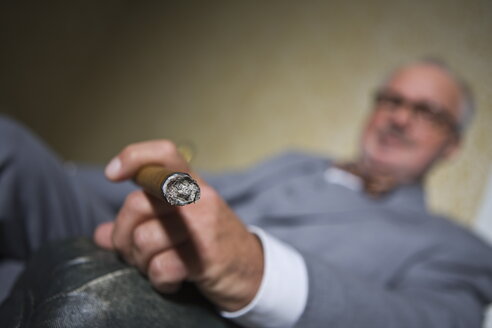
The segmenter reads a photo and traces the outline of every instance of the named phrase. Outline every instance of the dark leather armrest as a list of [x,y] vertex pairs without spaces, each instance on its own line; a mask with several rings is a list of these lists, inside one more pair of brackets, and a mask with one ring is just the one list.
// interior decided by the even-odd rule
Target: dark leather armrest
[[28,263],[26,269],[18,279],[9,297],[0,308],[0,321],[3,327],[115,327],[123,328],[174,327],[238,327],[219,316],[212,305],[205,300],[191,284],[186,284],[176,295],[164,296],[156,292],[145,277],[134,268],[121,261],[115,253],[98,248],[91,240],[81,238],[47,245],[34,255]]

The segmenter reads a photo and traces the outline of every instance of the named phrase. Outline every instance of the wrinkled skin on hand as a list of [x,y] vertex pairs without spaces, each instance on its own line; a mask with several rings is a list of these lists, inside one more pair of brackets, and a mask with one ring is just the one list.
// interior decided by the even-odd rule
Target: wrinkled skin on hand
[[201,198],[197,203],[181,207],[173,207],[139,190],[128,195],[114,222],[104,223],[97,228],[94,234],[94,240],[101,247],[115,250],[129,263],[135,266],[148,277],[154,287],[162,293],[176,292],[183,281],[192,281],[209,300],[223,310],[233,311],[245,306],[252,300],[259,287],[263,272],[263,257],[261,245],[257,237],[250,233],[244,225],[213,188],[193,173],[172,142],[165,140],[158,140],[133,144],[128,146],[109,163],[106,169],[106,176],[113,181],[121,181],[132,178],[140,167],[151,164],[157,164],[192,175],[199,183],[201,190]]

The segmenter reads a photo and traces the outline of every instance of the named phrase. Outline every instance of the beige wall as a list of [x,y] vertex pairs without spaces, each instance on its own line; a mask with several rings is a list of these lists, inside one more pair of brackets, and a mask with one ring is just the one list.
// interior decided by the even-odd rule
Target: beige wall
[[94,1],[44,2],[40,4],[0,4],[0,33],[2,48],[0,55],[0,98],[7,112],[24,121],[67,159],[97,162],[104,162],[127,143],[152,138],[171,138],[177,141],[191,141],[198,150],[194,165],[201,168],[217,170],[247,166],[269,155],[289,147],[296,147],[341,157],[350,157],[356,151],[359,132],[369,106],[368,99],[382,75],[395,65],[425,54],[441,55],[470,80],[477,94],[479,111],[460,158],[442,167],[430,180],[430,197],[432,206],[439,211],[456,215],[462,223],[470,223],[474,216],[492,159],[492,94],[490,90],[492,83],[492,1],[407,1],[401,0],[355,1],[174,1]]

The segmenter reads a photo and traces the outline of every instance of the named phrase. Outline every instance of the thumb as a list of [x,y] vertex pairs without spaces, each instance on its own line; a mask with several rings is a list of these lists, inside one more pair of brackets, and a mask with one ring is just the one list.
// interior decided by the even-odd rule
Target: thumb
[[168,140],[151,140],[132,144],[124,148],[117,156],[112,159],[106,167],[105,171],[106,177],[113,181],[122,181],[133,177],[142,166],[153,164],[160,165],[173,170],[184,172],[188,172],[189,168],[186,161],[179,152],[175,144]]
[[93,239],[96,244],[101,247],[106,249],[110,249],[110,250],[114,249],[112,241],[112,235],[114,226],[114,222],[106,222],[101,224],[96,228],[96,229],[93,235]]

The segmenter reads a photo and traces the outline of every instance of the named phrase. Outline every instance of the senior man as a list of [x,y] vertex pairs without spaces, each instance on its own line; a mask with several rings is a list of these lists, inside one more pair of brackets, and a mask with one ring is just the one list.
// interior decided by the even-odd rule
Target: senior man
[[[376,94],[374,106],[362,135],[359,156],[353,163],[340,163],[324,158],[298,153],[289,153],[275,157],[246,172],[201,178],[193,172],[170,141],[149,141],[128,146],[109,163],[104,173],[112,181],[129,180],[145,164],[158,164],[180,171],[189,172],[197,178],[202,189],[201,199],[195,204],[182,207],[165,206],[140,190],[134,190],[127,196],[114,221],[100,224],[93,235],[96,243],[105,248],[115,250],[130,264],[136,266],[160,293],[174,293],[184,281],[192,282],[206,298],[220,310],[222,315],[244,326],[257,327],[480,327],[484,305],[492,300],[492,251],[485,243],[448,220],[430,214],[425,205],[423,186],[426,175],[435,164],[456,154],[465,128],[472,115],[473,103],[468,87],[443,64],[430,60],[422,60],[397,68],[383,83]],[[97,192],[101,181],[80,183],[75,177],[65,178],[59,169],[57,183],[48,188],[54,195],[62,190],[67,201],[77,204],[76,209],[66,209],[63,202],[51,200],[53,226],[60,231],[42,234],[39,221],[48,220],[31,207],[22,226],[27,228],[27,240],[36,240],[25,247],[25,254],[45,240],[74,234],[73,225],[80,226],[79,233],[89,231],[108,215],[89,213],[101,203],[111,203],[113,208],[120,207],[117,200],[129,190],[122,186],[120,194],[109,200]],[[74,223],[66,223],[67,217],[56,219],[67,210]],[[4,236],[7,250],[15,244]]]

